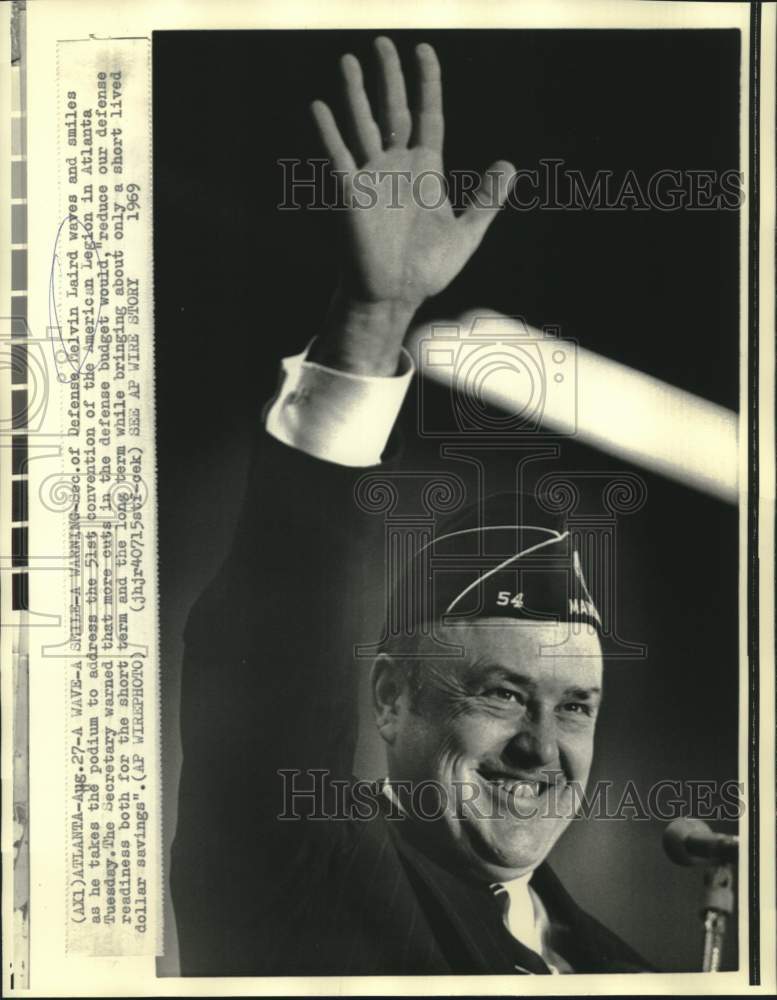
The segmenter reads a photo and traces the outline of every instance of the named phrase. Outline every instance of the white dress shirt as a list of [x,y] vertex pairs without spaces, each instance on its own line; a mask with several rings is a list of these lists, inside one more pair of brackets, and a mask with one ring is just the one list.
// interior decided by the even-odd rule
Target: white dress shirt
[[551,925],[546,909],[539,896],[529,884],[532,872],[510,881],[494,884],[490,888],[495,892],[507,892],[510,900],[504,918],[505,925],[513,937],[525,946],[539,954],[553,974],[565,973],[573,971],[567,962],[552,949],[551,942]]
[[357,375],[326,367],[306,359],[307,351],[283,359],[281,385],[266,414],[265,425],[268,433],[280,441],[317,458],[346,466],[365,467],[378,464],[402,405],[414,372],[413,360],[403,348],[398,375],[392,377]]

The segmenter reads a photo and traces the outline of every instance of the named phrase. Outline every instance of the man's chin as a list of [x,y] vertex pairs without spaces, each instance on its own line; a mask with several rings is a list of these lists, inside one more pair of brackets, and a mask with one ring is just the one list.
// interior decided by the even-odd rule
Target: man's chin
[[489,836],[489,832],[478,829],[469,829],[467,839],[468,850],[471,865],[479,869],[481,873],[494,880],[507,880],[520,877],[532,871],[542,863],[550,852],[558,837],[544,838],[539,843],[521,830],[516,839]]

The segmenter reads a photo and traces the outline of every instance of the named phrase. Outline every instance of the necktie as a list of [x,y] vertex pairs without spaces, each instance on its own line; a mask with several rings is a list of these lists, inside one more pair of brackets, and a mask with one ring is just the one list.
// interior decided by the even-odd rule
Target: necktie
[[[490,887],[502,921],[506,929],[517,942],[516,971],[533,974],[550,974],[551,970],[540,955],[541,943],[535,927],[533,910],[528,890],[524,896],[516,900],[522,912],[511,912],[514,905],[507,890],[504,885],[497,883]],[[525,906],[520,905],[525,899]]]

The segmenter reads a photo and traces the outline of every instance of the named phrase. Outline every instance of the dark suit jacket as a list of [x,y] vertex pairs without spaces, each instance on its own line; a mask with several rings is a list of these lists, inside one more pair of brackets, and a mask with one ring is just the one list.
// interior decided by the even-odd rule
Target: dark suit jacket
[[[326,769],[330,776],[350,782],[357,718],[354,642],[378,639],[382,624],[373,599],[375,570],[382,575],[383,525],[379,516],[359,512],[353,490],[363,471],[314,460],[261,434],[232,551],[219,575],[192,610],[187,628],[182,694],[183,763],[171,876],[183,975],[259,975],[476,974],[545,971],[541,963],[507,933],[488,887],[466,880],[415,848],[403,822],[386,817],[385,798],[372,819],[278,821],[284,806],[280,770]],[[646,971],[647,965],[630,948],[575,905],[546,864],[532,877],[557,933],[558,951],[580,972]]]

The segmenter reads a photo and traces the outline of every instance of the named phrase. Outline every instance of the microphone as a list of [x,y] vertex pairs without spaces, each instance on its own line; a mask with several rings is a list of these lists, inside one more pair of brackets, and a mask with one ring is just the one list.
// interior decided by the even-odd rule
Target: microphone
[[663,846],[669,858],[675,863],[686,866],[697,864],[715,864],[736,863],[738,855],[739,837],[715,833],[704,821],[688,818],[679,818],[670,823],[664,831]]

